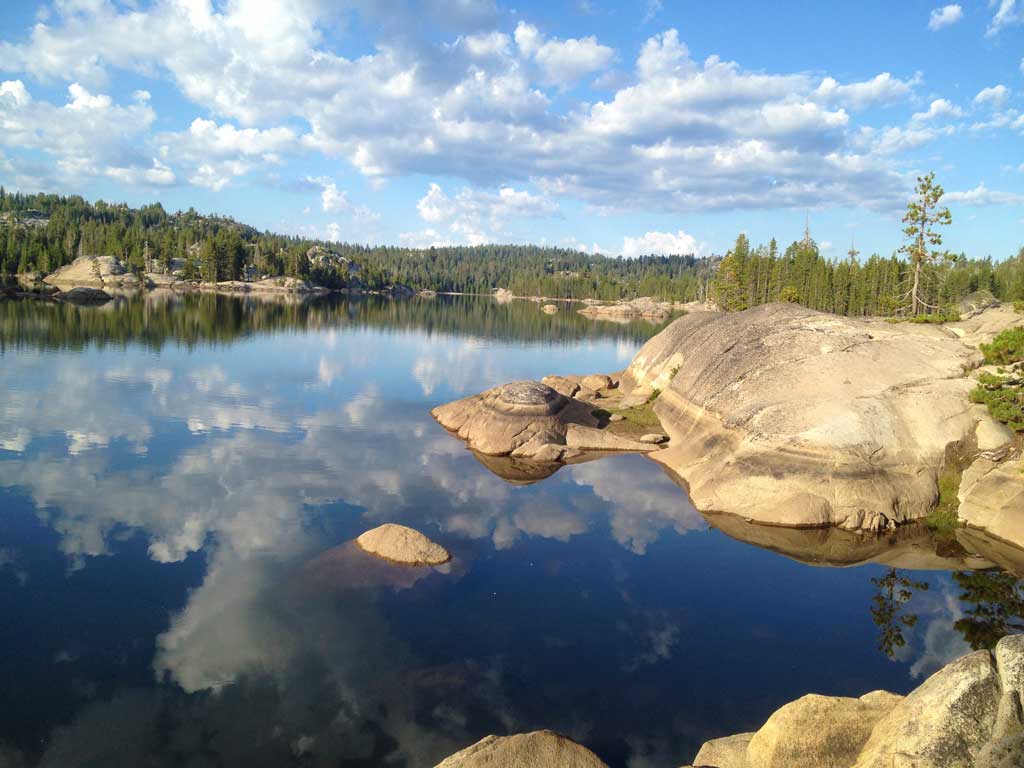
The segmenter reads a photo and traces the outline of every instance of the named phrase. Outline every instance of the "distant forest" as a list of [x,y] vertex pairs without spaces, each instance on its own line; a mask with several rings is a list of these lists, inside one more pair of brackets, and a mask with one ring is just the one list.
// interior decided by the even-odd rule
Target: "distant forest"
[[[487,293],[501,286],[523,296],[614,299],[653,296],[664,300],[693,301],[711,296],[733,311],[780,299],[843,315],[888,315],[898,311],[912,268],[908,259],[895,255],[863,258],[855,250],[842,259],[826,259],[809,235],[780,251],[776,241],[754,248],[742,234],[724,258],[687,255],[657,256],[624,259],[557,248],[522,245],[492,245],[419,249],[332,243],[263,232],[227,217],[201,215],[193,209],[169,215],[159,203],[134,209],[122,204],[90,203],[77,196],[8,194],[0,187],[0,274],[51,272],[80,256],[115,255],[139,273],[152,264],[183,263],[190,278],[212,281],[240,279],[249,266],[259,275],[303,277],[329,287],[346,287],[355,279],[363,289],[377,290],[396,285],[447,292]],[[1016,255],[996,263],[989,257],[974,260],[963,254],[926,266],[921,290],[929,305],[946,308],[977,292],[989,292],[1002,301],[1024,300],[1024,247]],[[360,265],[356,273],[330,262],[312,263],[307,255],[316,244]]]
[[122,204],[90,203],[76,196],[8,194],[0,188],[0,273],[51,272],[81,256],[115,255],[135,271],[144,271],[147,261],[169,267],[174,260],[183,260],[188,277],[212,282],[239,279],[249,264],[259,275],[304,277],[327,287],[345,288],[354,276],[346,269],[311,263],[306,253],[317,244],[361,266],[356,277],[363,288],[375,291],[393,285],[447,292],[488,293],[501,286],[519,295],[613,299],[647,296],[686,301],[704,297],[717,260],[684,255],[621,259],[563,249],[524,245],[493,245],[420,249],[332,243],[262,232],[226,217],[200,215],[194,209],[169,215],[159,203],[135,209]]

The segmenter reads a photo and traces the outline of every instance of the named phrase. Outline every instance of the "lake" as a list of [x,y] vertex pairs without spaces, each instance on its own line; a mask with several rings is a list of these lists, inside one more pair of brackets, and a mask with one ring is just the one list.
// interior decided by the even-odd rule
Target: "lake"
[[[151,296],[86,308],[27,301],[0,305],[0,765],[427,766],[486,735],[550,728],[574,737],[615,767],[677,766],[690,761],[704,739],[757,728],[780,705],[808,692],[854,696],[879,688],[905,693],[943,664],[997,633],[984,600],[1019,583],[951,542],[909,528],[881,543],[837,533],[755,529],[734,518],[710,523],[689,504],[684,488],[653,462],[634,454],[569,466],[535,483],[501,461],[487,466],[431,419],[431,407],[510,380],[623,369],[656,325],[591,321],[567,309],[548,317],[534,303],[468,298],[272,301],[209,295]],[[414,526],[452,551],[454,561],[435,570],[370,564],[349,542],[384,521]]]

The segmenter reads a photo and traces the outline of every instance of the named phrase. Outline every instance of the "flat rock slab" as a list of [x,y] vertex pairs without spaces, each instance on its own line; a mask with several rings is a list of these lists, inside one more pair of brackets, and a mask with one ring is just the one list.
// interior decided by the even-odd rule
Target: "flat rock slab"
[[491,735],[443,760],[434,768],[607,768],[606,764],[589,750],[572,740],[549,730],[542,730],[502,737]]
[[427,565],[440,565],[452,559],[450,553],[442,546],[432,541],[420,532],[408,527],[396,524],[385,524],[361,534],[356,540],[357,545],[367,553],[395,563],[418,566]]

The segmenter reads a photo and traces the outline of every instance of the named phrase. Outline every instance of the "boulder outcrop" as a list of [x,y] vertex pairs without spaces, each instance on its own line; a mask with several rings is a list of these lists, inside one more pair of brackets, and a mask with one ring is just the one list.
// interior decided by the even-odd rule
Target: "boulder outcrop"
[[963,474],[959,491],[960,506],[958,512],[959,519],[968,526],[983,529],[996,538],[1024,547],[1024,457],[998,463],[986,458],[978,458]]
[[502,737],[491,735],[443,760],[434,768],[607,768],[606,764],[589,750],[572,740],[548,729]]
[[805,527],[834,525],[853,530],[878,530],[926,516],[938,498],[937,478],[948,445],[970,440],[980,422],[992,421],[985,408],[968,403],[968,394],[975,384],[965,373],[980,362],[980,355],[942,328],[840,318],[789,304],[772,304],[733,314],[696,313],[681,317],[643,346],[622,377],[621,387],[631,395],[661,392],[653,408],[671,439],[671,447],[653,456],[684,479],[698,510],[731,512],[759,522]]
[[432,541],[420,532],[405,526],[390,523],[379,526],[364,533],[356,539],[356,543],[363,551],[392,562],[408,565],[438,565],[448,562],[451,558],[450,553],[442,546]]
[[904,698],[878,690],[857,699],[808,695],[777,710],[757,732],[710,740],[698,752],[693,765],[721,768],[890,768],[897,765],[918,768],[992,768],[1024,765],[1024,724],[1020,705],[1024,694],[1024,634],[1002,638],[992,652],[984,650],[970,653],[946,665]]
[[107,288],[130,289],[143,287],[141,281],[127,270],[119,258],[114,256],[81,256],[68,265],[61,267],[43,279],[45,283],[64,289],[70,286],[77,286],[95,288]]
[[533,381],[521,381],[504,385],[433,409],[432,414],[440,424],[466,441],[471,449],[485,455],[534,459],[538,461],[555,462],[578,456],[582,451],[644,451],[657,450],[658,446],[643,443],[597,428],[598,420],[591,405],[573,397],[567,397],[544,383]]
[[577,311],[581,314],[595,318],[623,319],[644,318],[659,320],[664,320],[670,317],[674,310],[674,305],[670,302],[659,302],[649,297],[641,297],[635,299],[618,301],[611,304],[602,304],[586,302],[586,306]]

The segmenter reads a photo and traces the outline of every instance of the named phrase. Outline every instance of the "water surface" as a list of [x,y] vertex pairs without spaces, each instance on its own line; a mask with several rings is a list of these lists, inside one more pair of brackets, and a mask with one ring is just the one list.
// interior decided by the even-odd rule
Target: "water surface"
[[[621,456],[569,467],[534,485],[510,483],[493,473],[429,417],[430,407],[511,379],[622,369],[655,326],[591,322],[570,311],[544,316],[535,304],[466,299],[273,302],[212,296],[154,296],[88,309],[25,301],[0,305],[0,705],[0,762],[52,765],[427,766],[485,735],[551,727],[581,740],[613,766],[678,766],[707,738],[755,728],[779,705],[809,691],[856,696],[878,687],[904,693],[993,627],[978,622],[967,579],[1006,579],[997,588],[1015,594],[1016,578],[991,571],[955,575],[946,568],[988,565],[953,544],[914,539],[913,571],[877,563],[837,569],[798,561],[832,559],[850,542],[822,534],[745,543],[709,526],[669,475],[641,456]],[[383,521],[413,525],[450,548],[455,560],[439,570],[369,566],[347,542]],[[906,604],[886,599],[890,588],[913,592]]]

